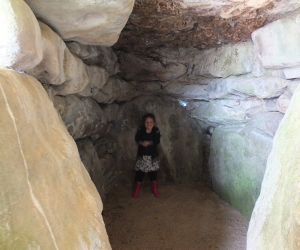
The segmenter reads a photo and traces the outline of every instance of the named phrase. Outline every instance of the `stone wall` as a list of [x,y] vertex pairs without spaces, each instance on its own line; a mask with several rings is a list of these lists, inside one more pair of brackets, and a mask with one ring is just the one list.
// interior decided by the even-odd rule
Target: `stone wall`
[[[213,187],[217,194],[249,218],[255,202],[259,194],[268,156],[272,149],[273,138],[282,119],[289,106],[291,98],[300,81],[299,39],[299,14],[280,19],[253,32],[252,40],[201,50],[191,47],[181,48],[160,46],[144,54],[134,54],[94,45],[112,45],[116,40],[131,10],[133,1],[103,1],[97,5],[89,0],[78,15],[73,16],[74,11],[69,0],[63,8],[48,1],[40,5],[34,1],[5,0],[0,3],[0,18],[4,24],[1,30],[0,66],[15,71],[1,71],[3,93],[13,90],[12,82],[25,89],[23,93],[11,93],[12,105],[3,94],[1,100],[7,116],[6,122],[20,112],[21,116],[10,124],[16,125],[1,130],[1,137],[7,141],[7,131],[12,134],[10,138],[27,137],[28,154],[19,155],[24,168],[21,176],[11,172],[9,165],[15,152],[19,152],[23,142],[18,140],[8,148],[0,149],[5,161],[1,167],[5,170],[3,192],[24,192],[26,185],[28,192],[28,210],[39,214],[36,224],[45,223],[47,232],[40,232],[48,238],[43,244],[38,233],[34,230],[21,241],[11,240],[26,226],[33,215],[25,216],[16,225],[15,231],[3,231],[3,235],[11,235],[4,241],[5,247],[44,246],[50,249],[57,248],[65,243],[60,237],[66,233],[52,231],[52,225],[62,230],[68,229],[57,224],[65,221],[66,217],[55,219],[53,213],[61,204],[47,200],[47,194],[56,193],[57,183],[63,182],[67,189],[58,192],[62,200],[67,200],[59,210],[68,212],[73,209],[80,214],[83,208],[89,211],[84,213],[90,226],[84,224],[85,235],[78,226],[69,239],[76,238],[72,249],[79,249],[87,246],[109,248],[101,216],[101,202],[91,182],[91,178],[103,199],[115,184],[131,184],[137,146],[133,139],[141,117],[146,112],[153,112],[157,117],[158,125],[162,133],[162,141],[159,147],[161,160],[160,181],[189,182],[201,180],[208,176],[210,171]],[[258,225],[265,199],[277,206],[280,201],[274,196],[267,196],[271,176],[266,178],[261,197],[258,202],[249,233],[249,249],[265,249],[272,226],[271,222],[277,211],[269,211],[262,224]],[[95,17],[94,13],[100,13],[113,23],[108,33],[95,32],[89,21],[103,22]],[[60,9],[70,8],[71,15],[66,18],[72,25],[63,26],[58,22],[61,16]],[[296,246],[297,223],[292,222],[297,213],[287,219],[295,230],[289,238],[292,246]],[[12,203],[4,199],[3,206],[7,207],[0,220],[6,223]],[[38,90],[33,96],[22,84],[29,79]],[[29,136],[43,139],[47,146],[45,150],[39,150],[40,141],[29,143]],[[56,149],[54,144],[48,145],[58,132],[63,148]],[[21,132],[17,128],[30,129],[33,117],[40,113],[35,129]],[[25,213],[17,205],[12,214],[17,219]],[[46,176],[39,166],[48,163],[51,172]],[[273,164],[271,159],[278,151],[279,140],[273,149],[268,168]],[[55,185],[50,190],[43,188],[39,194],[34,185],[45,187]],[[108,16],[111,9],[117,10],[120,18],[116,20],[116,15]],[[47,124],[56,120],[58,124],[52,126],[48,135]],[[80,26],[81,33],[73,30],[75,20]],[[292,208],[298,207],[288,199],[283,201]],[[262,237],[254,234],[256,226],[263,232]],[[76,142],[79,154],[74,143],[67,134],[67,130]],[[279,185],[277,190],[286,195],[285,189]],[[75,206],[82,199],[89,199],[86,203]],[[43,102],[47,102],[45,110],[40,110]],[[52,106],[56,108],[61,120],[56,115]],[[11,178],[26,180],[13,182]],[[287,246],[287,240],[278,243]],[[54,162],[47,162],[49,158],[55,158]],[[26,109],[31,102],[34,108]],[[48,178],[52,178],[53,183],[48,183]],[[48,11],[53,14],[48,19]],[[85,166],[84,170],[78,154]],[[254,244],[252,239],[260,239]],[[289,131],[286,136],[293,137]],[[291,187],[297,186],[296,180]],[[49,157],[43,154],[47,150]],[[284,213],[281,218],[288,217]],[[14,107],[10,110],[8,104]],[[45,93],[50,97],[51,103]]]
[[[299,14],[294,15],[274,22],[252,33],[252,41],[230,44],[205,50],[199,50],[195,48],[174,48],[160,47],[145,55],[119,52],[120,70],[120,76],[136,87],[139,92],[149,95],[162,94],[172,96],[181,102],[189,116],[197,120],[201,129],[208,132],[205,137],[205,145],[210,146],[211,153],[209,159],[204,159],[204,165],[209,164],[214,189],[218,195],[242,212],[249,219],[253,208],[259,194],[268,156],[271,151],[273,138],[282,119],[288,107],[295,88],[299,85],[298,70],[300,63],[298,53],[298,25]],[[207,156],[207,149],[203,148]]]

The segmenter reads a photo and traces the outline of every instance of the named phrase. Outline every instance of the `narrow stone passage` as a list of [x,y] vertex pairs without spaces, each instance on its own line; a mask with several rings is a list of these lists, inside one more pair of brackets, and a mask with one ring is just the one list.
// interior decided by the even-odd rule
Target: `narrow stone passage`
[[159,190],[161,194],[161,198],[155,198],[150,190],[150,186],[145,179],[138,200],[131,198],[131,189],[126,187],[120,187],[115,189],[110,195],[104,204],[103,217],[105,222],[111,245],[114,250],[121,249],[137,249],[141,250],[152,249],[168,249],[177,250],[186,249],[209,250],[219,249],[220,250],[246,250],[246,238],[248,222],[239,212],[220,199],[208,188],[203,183],[193,184],[169,185],[160,186]]

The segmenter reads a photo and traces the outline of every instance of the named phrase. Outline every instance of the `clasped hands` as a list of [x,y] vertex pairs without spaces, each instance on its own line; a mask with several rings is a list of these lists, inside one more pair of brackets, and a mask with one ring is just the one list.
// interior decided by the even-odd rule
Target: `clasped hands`
[[150,144],[150,142],[148,141],[140,141],[140,145],[144,146],[145,147],[149,146]]

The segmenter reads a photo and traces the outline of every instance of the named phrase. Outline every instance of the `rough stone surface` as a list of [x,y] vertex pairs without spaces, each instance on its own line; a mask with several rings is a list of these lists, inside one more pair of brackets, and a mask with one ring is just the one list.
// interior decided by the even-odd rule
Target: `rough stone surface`
[[252,33],[252,40],[253,40],[256,52],[264,67],[267,68],[279,68],[299,66],[300,64],[300,50],[298,42],[300,38],[300,33],[299,29],[300,23],[300,14],[293,17],[278,20],[261,28],[257,30]]
[[290,81],[276,77],[269,76],[255,77],[247,75],[236,77],[235,76],[231,77],[221,80],[215,80],[208,84],[206,88],[209,98],[211,99],[230,98],[229,95],[239,96],[240,98],[245,97],[247,98],[252,97],[256,97],[261,99],[268,98],[268,99],[280,96],[284,92],[286,87],[289,85]]
[[209,124],[221,125],[235,124],[249,122],[251,116],[261,111],[265,110],[264,101],[260,99],[253,99],[246,100],[237,100],[223,99],[206,102],[201,101],[197,102],[189,102],[187,107],[190,111],[190,115],[195,118],[203,121]]
[[112,155],[108,154],[107,154],[100,158],[100,161],[104,175],[104,191],[106,194],[110,192],[115,186],[117,182],[117,178],[118,174],[116,170],[116,165],[115,160]]
[[67,45],[71,52],[77,56],[81,59],[88,65],[96,65],[106,69],[107,73],[108,71],[109,76],[113,75],[117,73],[119,69],[119,65],[117,61],[117,56],[111,47],[95,46],[87,45],[83,45],[79,43],[75,42],[69,42],[65,45]]
[[40,27],[42,36],[43,46],[43,54],[42,61],[38,65],[27,72],[29,74],[35,77],[41,82],[45,84],[59,85],[65,82],[67,77],[70,77],[65,75],[65,54],[66,46],[62,39],[49,27],[41,22],[39,22]]
[[7,70],[0,70],[0,105],[1,111],[0,128],[0,154],[1,162],[0,189],[1,193],[0,206],[0,232],[1,238],[0,249],[111,249],[106,232],[101,214],[102,208],[102,203],[98,193],[80,159],[76,145],[60,119],[45,91],[37,80],[30,76]]
[[58,111],[70,134],[74,139],[76,139],[88,137],[94,134],[105,134],[107,130],[108,126],[107,121],[103,114],[102,110],[98,104],[94,100],[90,98],[79,98],[73,95],[69,95],[65,97],[59,96],[54,96],[54,105],[57,110]]
[[273,137],[274,137],[277,131],[279,125],[284,115],[282,113],[278,112],[268,112],[264,111],[256,114],[252,117],[251,122],[252,126],[268,134]]
[[105,85],[97,93],[93,98],[99,103],[107,103],[109,104],[115,101],[120,102],[125,101],[129,101],[138,95],[134,86],[118,77],[109,77],[109,78]]
[[93,144],[89,138],[83,138],[85,139],[80,139],[76,141],[81,160],[89,174],[98,192],[101,196],[102,200],[105,200],[104,184],[104,180],[102,166],[96,151]]
[[134,165],[136,160],[137,148],[137,144],[134,139],[135,134],[138,128],[141,123],[142,115],[150,111],[155,114],[158,126],[161,132],[161,143],[159,146],[160,162],[159,179],[162,181],[171,180],[177,183],[184,182],[195,182],[201,180],[202,176],[202,164],[203,160],[201,131],[197,127],[195,121],[193,121],[175,99],[168,97],[153,97],[142,96],[120,105],[120,115],[116,121],[116,125],[112,128],[110,133],[117,138],[119,148],[116,152],[116,164],[121,172],[118,177],[120,183],[132,183],[134,175]]
[[137,55],[128,54],[123,52],[120,56],[122,63],[120,67],[120,76],[126,80],[143,80],[147,81],[156,80],[166,80],[175,79],[185,74],[187,70],[187,68],[184,64],[176,63],[163,64],[162,62],[149,58],[141,57]]
[[65,41],[76,41],[83,44],[94,45],[101,45],[110,46],[114,44],[117,40],[121,31],[125,25],[132,10],[134,2],[133,0],[122,0],[124,1],[112,0],[97,1],[91,0],[84,1],[78,0],[69,0],[61,2],[56,0],[43,0],[39,1],[31,0],[24,1],[29,5],[37,17],[54,29]]
[[300,3],[296,0],[289,1],[289,0],[274,1],[268,0],[259,1],[225,0],[204,1],[168,0],[160,0],[150,1],[136,0],[133,12],[115,47],[116,48],[125,51],[133,51],[141,53],[149,53],[158,47],[166,46],[171,47],[184,47],[193,46],[200,49],[204,49],[222,45],[222,44],[235,43],[251,39],[251,33],[255,30],[261,27],[267,22],[269,22],[290,11],[293,11],[300,7]]
[[66,80],[63,84],[57,86],[53,86],[53,87],[57,92],[60,95],[68,95],[77,93],[83,91],[89,83],[89,79],[87,73],[86,68],[82,61],[77,57],[72,54],[68,49],[66,49],[64,55],[64,72]]
[[43,45],[40,28],[36,19],[30,8],[21,0],[2,0],[0,4],[0,21],[1,25],[0,34],[1,38],[0,43],[0,67],[6,67],[18,70],[25,71],[36,66],[42,59],[43,49]]
[[225,78],[231,75],[239,75],[248,73],[252,71],[254,60],[254,48],[252,42],[245,42],[232,45],[225,45],[219,48],[216,48],[205,50],[196,55],[193,62],[193,69],[192,73],[195,75],[200,75],[208,77],[221,77]]
[[292,98],[291,103],[283,119],[275,136],[272,151],[268,159],[266,171],[262,184],[261,192],[251,217],[247,238],[247,250],[280,249],[299,249],[300,245],[299,237],[300,233],[300,220],[299,216],[300,206],[300,193],[299,182],[300,178],[299,167],[299,147],[300,133],[299,129],[300,123],[299,115],[300,103],[300,90],[298,87]]
[[103,68],[96,66],[90,66],[86,65],[86,70],[88,77],[89,81],[87,87],[86,85],[85,89],[80,92],[77,93],[77,95],[88,97],[91,97],[96,95],[99,91],[99,89],[102,89],[108,79],[108,75],[107,71]]
[[246,126],[247,127],[222,127],[215,129],[212,137],[210,155],[209,159],[210,171],[212,176],[213,188],[216,193],[223,199],[242,213],[246,218],[250,218],[256,200],[259,194],[262,180],[264,175],[267,159],[272,147],[272,137],[257,130],[255,128]]

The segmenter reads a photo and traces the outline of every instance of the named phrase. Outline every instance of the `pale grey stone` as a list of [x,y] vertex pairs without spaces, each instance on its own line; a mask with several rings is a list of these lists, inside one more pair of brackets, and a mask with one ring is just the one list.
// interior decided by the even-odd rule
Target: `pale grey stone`
[[296,88],[289,107],[275,135],[272,150],[269,156],[260,194],[253,211],[248,229],[247,240],[247,249],[252,250],[279,249],[297,249],[299,246],[299,232],[300,228],[299,213],[300,209],[299,168],[300,156],[299,152],[300,130],[299,131],[300,123],[299,111],[300,109],[300,89]]
[[288,87],[287,85],[287,89],[290,93],[294,93],[294,92],[299,85],[300,84],[300,80],[292,80],[294,81],[290,81]]
[[300,67],[294,67],[290,68],[284,68],[283,71],[284,75],[286,79],[291,79],[300,78]]
[[212,81],[211,83],[207,85],[206,89],[210,98],[214,99],[227,97],[230,94],[232,94],[243,97],[244,96],[248,97],[253,96],[259,98],[272,98],[280,96],[284,91],[286,87],[289,83],[289,81],[276,77],[269,77],[265,76],[259,77],[255,77],[244,75],[246,76],[238,76],[240,77],[232,76],[225,79]]
[[254,44],[255,50],[264,67],[267,68],[277,68],[294,67],[300,65],[300,48],[298,42],[300,38],[300,33],[299,28],[300,22],[299,15],[285,19],[281,19],[276,21],[256,30],[252,34],[252,39]]
[[260,99],[253,99],[247,100],[236,100],[224,99],[205,102],[203,101],[193,102],[193,108],[190,112],[190,115],[194,118],[204,121],[209,124],[229,124],[244,123],[249,121],[251,116],[255,115],[254,114],[265,110],[264,101]]
[[208,49],[200,52],[198,55],[196,55],[192,63],[193,65],[193,70],[192,74],[197,75],[209,77],[220,77],[225,78],[232,75],[239,75],[249,73],[252,71],[255,58],[254,50],[252,42],[240,42],[242,43],[225,45],[219,48]]
[[288,92],[290,91],[285,91],[277,100],[276,104],[277,106],[277,110],[282,113],[286,113],[286,111],[288,107],[290,104],[291,99],[292,97],[292,93]]
[[208,100],[209,98],[206,88],[208,87],[205,85],[192,84],[184,85],[180,84],[182,83],[174,82],[169,82],[169,84],[164,87],[164,88],[169,95],[183,99],[187,99],[204,100]]
[[213,188],[217,195],[241,212],[245,217],[249,219],[255,204],[256,200],[259,195],[262,181],[266,166],[267,159],[272,147],[272,137],[250,126],[244,127],[220,127],[215,129],[211,141],[209,161],[209,167],[212,178]]
[[282,113],[278,112],[260,112],[251,117],[251,122],[252,126],[274,137],[278,128],[279,125],[284,115]]

